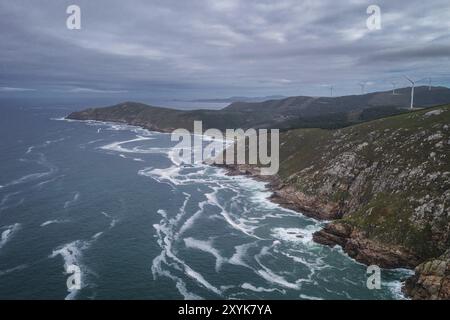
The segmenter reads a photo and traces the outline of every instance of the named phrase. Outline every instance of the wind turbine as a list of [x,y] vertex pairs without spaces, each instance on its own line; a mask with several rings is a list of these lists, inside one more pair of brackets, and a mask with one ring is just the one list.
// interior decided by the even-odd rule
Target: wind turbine
[[404,77],[412,84],[411,95],[411,103],[410,108],[413,109],[414,107],[414,96],[415,82],[406,76]]
[[391,82],[392,86],[392,94],[395,95],[396,94],[395,91],[396,86],[396,82]]
[[334,87],[332,86],[330,86],[330,92],[332,98],[333,96],[333,91]]
[[365,92],[365,87],[366,83],[363,82],[359,83],[359,84],[361,88],[361,94],[364,94]]
[[432,87],[431,86],[431,80],[432,82],[431,78],[428,78],[429,88],[429,90],[430,92]]

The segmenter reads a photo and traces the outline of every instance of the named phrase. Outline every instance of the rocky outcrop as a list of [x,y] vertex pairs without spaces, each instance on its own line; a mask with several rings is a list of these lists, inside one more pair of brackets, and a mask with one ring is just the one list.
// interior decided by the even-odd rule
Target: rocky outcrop
[[346,223],[338,222],[334,222],[327,225],[321,230],[317,232],[313,235],[313,240],[318,243],[333,247],[337,245],[341,246],[346,253],[357,261],[369,265],[376,265],[383,268],[414,268],[422,259],[405,248],[398,246],[389,245],[376,241],[367,238],[367,235]]
[[438,258],[430,260],[419,265],[415,269],[415,275],[407,280],[403,289],[404,293],[411,297],[413,299],[430,300],[443,299],[450,300],[450,249],[447,252]]
[[274,186],[274,191],[270,199],[274,202],[286,208],[301,212],[305,215],[320,220],[329,220],[340,219],[342,216],[342,211],[339,203],[330,201],[323,201],[326,199],[315,196],[311,196],[297,190],[293,186],[287,185],[283,185],[279,186]]

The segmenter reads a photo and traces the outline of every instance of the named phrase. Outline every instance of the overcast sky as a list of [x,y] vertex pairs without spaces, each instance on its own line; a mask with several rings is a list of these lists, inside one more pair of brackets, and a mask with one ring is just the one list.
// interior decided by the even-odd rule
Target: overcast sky
[[[235,95],[262,96],[275,94],[290,95],[329,95],[329,85],[334,85],[337,95],[360,93],[359,82],[367,82],[367,91],[390,89],[392,80],[405,87],[404,74],[417,79],[432,77],[434,84],[450,86],[450,0],[371,1],[275,0],[85,0],[62,1],[58,0],[0,0],[0,96],[19,95],[104,95],[134,98],[151,97],[191,98],[222,97]],[[66,7],[75,3],[81,7],[81,30],[68,30],[66,26]],[[366,10],[372,3],[381,7],[381,30],[369,30],[366,25],[367,15]]]

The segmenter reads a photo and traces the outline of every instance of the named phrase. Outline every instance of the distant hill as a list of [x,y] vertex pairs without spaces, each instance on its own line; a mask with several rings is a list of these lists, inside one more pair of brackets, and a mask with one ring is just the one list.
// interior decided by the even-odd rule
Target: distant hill
[[[336,97],[309,97],[305,96],[293,97],[277,100],[271,100],[260,103],[235,102],[223,110],[233,112],[239,111],[247,114],[254,119],[258,126],[271,126],[275,121],[281,128],[310,127],[322,127],[321,122],[327,122],[330,117],[335,117],[335,122],[339,126],[358,122],[400,112],[404,109],[410,107],[411,88],[397,89],[395,95],[390,91],[370,93],[362,95],[355,95]],[[450,102],[450,89],[445,87],[432,87],[430,91],[428,85],[415,88],[415,107],[427,107]],[[308,121],[314,125],[305,125]],[[334,123],[330,118],[329,124]]]
[[245,102],[261,102],[269,100],[277,100],[286,98],[285,96],[277,95],[271,95],[273,96],[257,97],[233,96],[234,97],[224,98],[219,98],[201,99],[189,100],[189,102],[198,102],[217,103],[224,103]]
[[[407,111],[410,103],[410,88],[397,89],[395,95],[390,91],[339,97],[294,97],[256,102],[236,102],[221,110],[192,110],[186,111],[157,107],[134,102],[126,102],[110,107],[91,109],[73,113],[67,118],[83,120],[94,120],[122,122],[142,126],[151,130],[164,131],[170,131],[176,128],[183,128],[192,129],[193,120],[202,120],[205,128],[217,128],[223,130],[227,128],[278,128],[284,130],[299,128],[339,128],[374,119]],[[450,103],[450,89],[443,87],[417,87],[415,97],[415,107],[426,107],[441,104]]]

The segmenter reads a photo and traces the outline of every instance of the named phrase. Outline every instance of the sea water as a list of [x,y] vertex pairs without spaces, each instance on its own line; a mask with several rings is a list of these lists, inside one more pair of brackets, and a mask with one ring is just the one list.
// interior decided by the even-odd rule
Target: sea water
[[[271,194],[262,183],[243,176],[227,176],[223,169],[200,164],[180,166],[173,161],[174,145],[169,135],[120,124],[63,120],[71,110],[67,108],[14,108],[5,106],[0,108],[0,299],[402,299],[401,283],[410,273],[404,270],[382,270],[382,286],[380,290],[368,290],[367,285],[367,267],[351,259],[338,248],[331,248],[314,243],[311,235],[324,225],[293,211],[282,208],[266,199]],[[66,268],[74,264],[81,269],[81,288],[68,290]]]

